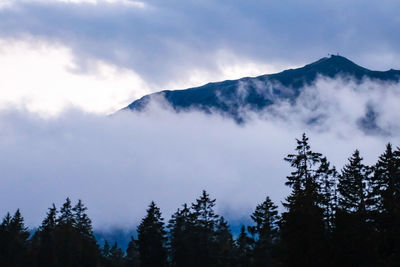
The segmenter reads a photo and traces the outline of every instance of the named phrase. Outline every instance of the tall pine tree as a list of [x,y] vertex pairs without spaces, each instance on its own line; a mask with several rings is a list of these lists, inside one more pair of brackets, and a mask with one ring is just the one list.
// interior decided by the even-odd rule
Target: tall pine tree
[[28,239],[30,235],[24,223],[24,220],[21,214],[19,208],[12,217],[7,213],[0,226],[0,262],[2,266],[8,267],[12,267],[27,266],[29,261],[28,252]]
[[234,252],[235,248],[235,244],[228,224],[226,220],[221,216],[218,220],[215,229],[215,244],[216,262],[216,266],[221,267],[230,267],[235,265]]
[[215,213],[214,209],[216,200],[210,198],[209,194],[203,189],[202,195],[197,199],[195,203],[192,203],[192,210],[191,215],[193,223],[193,228],[192,233],[197,241],[192,244],[193,249],[196,251],[193,261],[194,261],[194,266],[215,266],[217,262],[217,255],[214,250],[215,244],[214,233],[215,235],[215,227],[217,223],[219,216]]
[[291,193],[283,204],[287,211],[282,214],[281,227],[281,243],[284,255],[283,262],[283,266],[320,266],[324,265],[327,252],[326,247],[324,220],[324,212],[321,206],[323,199],[320,193],[317,172],[319,164],[321,161],[321,154],[312,151],[308,142],[308,139],[304,133],[301,139],[297,139],[296,154],[290,154],[284,159],[295,169],[287,179],[286,185],[292,189]]
[[236,265],[239,267],[247,267],[252,266],[253,262],[253,255],[252,255],[254,240],[250,237],[247,234],[245,226],[242,225],[240,230],[240,234],[236,240]]
[[166,234],[163,221],[160,210],[153,201],[147,210],[147,214],[142,220],[137,230],[138,234],[138,245],[140,257],[141,267],[163,267],[167,265],[167,252],[165,247],[166,243]]
[[251,217],[255,224],[254,226],[249,227],[249,230],[252,235],[255,236],[255,241],[253,257],[254,257],[254,266],[274,266],[276,263],[276,246],[278,235],[278,222],[279,218],[277,208],[268,196],[265,201],[257,206]]
[[55,233],[57,225],[57,210],[54,204],[50,207],[48,211],[46,217],[32,239],[31,252],[34,259],[33,260],[35,266],[41,266],[45,267],[49,266],[57,266],[56,246],[55,239]]
[[393,151],[391,143],[387,144],[385,152],[380,156],[374,170],[374,174],[371,180],[373,212],[374,218],[373,218],[376,228],[379,233],[379,239],[378,250],[380,257],[379,264],[383,266],[396,266],[400,265],[400,191],[400,150]]
[[171,264],[176,267],[192,266],[194,263],[193,259],[196,252],[193,248],[193,245],[196,241],[195,235],[193,235],[194,225],[192,218],[191,212],[187,204],[184,204],[182,209],[178,209],[176,213],[173,214],[171,219],[168,225],[169,232],[168,233],[169,246],[169,250],[171,258]]
[[370,195],[368,183],[372,169],[362,163],[363,159],[357,149],[349,159],[348,163],[343,168],[339,177],[338,190],[339,195],[336,220],[335,241],[334,239],[335,249],[334,259],[337,265],[344,266],[374,266],[374,243],[373,245],[374,234],[372,230],[368,204]]

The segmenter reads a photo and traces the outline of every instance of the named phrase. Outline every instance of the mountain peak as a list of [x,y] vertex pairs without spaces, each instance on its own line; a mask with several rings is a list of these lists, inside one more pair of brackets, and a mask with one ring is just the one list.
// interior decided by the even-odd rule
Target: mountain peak
[[[189,108],[196,108],[208,112],[217,110],[230,115],[239,120],[240,118],[240,107],[246,106],[248,108],[255,110],[260,110],[272,104],[278,99],[294,100],[298,97],[305,86],[312,85],[321,76],[330,78],[343,77],[359,82],[365,79],[394,82],[400,82],[400,71],[395,70],[385,71],[374,71],[361,67],[345,57],[337,55],[330,55],[305,66],[300,68],[287,70],[279,73],[259,76],[252,78],[248,77],[237,80],[230,80],[222,82],[210,83],[199,87],[182,90],[168,90],[152,94],[155,95],[160,95],[164,97],[169,104],[176,110],[183,110]],[[151,95],[148,95],[130,104],[126,109],[141,110],[149,103]],[[238,90],[244,83],[246,84],[246,91],[244,95],[238,95]],[[288,90],[281,90],[282,86]]]
[[306,69],[310,69],[314,70],[320,74],[326,76],[333,77],[340,73],[342,74],[353,75],[357,78],[360,78],[371,71],[358,65],[353,62],[345,57],[337,55],[330,55],[330,57],[325,57],[319,60],[304,67]]

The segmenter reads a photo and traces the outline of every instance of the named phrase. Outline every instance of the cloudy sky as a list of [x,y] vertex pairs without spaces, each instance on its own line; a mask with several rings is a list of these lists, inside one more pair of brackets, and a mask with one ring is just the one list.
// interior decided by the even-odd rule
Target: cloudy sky
[[[83,198],[97,227],[115,225],[134,225],[150,201],[156,200],[167,215],[184,202],[190,202],[205,188],[220,200],[220,211],[233,220],[248,216],[252,208],[268,194],[279,204],[287,192],[283,180],[290,170],[281,159],[294,148],[294,139],[306,131],[310,135],[317,151],[324,152],[339,169],[355,148],[360,148],[369,164],[374,162],[388,140],[400,145],[400,120],[395,116],[400,99],[398,83],[389,85],[366,81],[361,86],[365,91],[357,91],[354,84],[322,79],[314,86],[306,89],[296,105],[290,108],[284,103],[271,107],[283,115],[278,119],[259,114],[245,127],[217,115],[209,116],[195,112],[179,115],[156,106],[147,114],[122,114],[107,116],[145,94],[165,89],[178,89],[201,85],[208,82],[272,73],[310,63],[331,53],[338,53],[365,67],[376,70],[400,69],[400,15],[400,2],[391,0],[318,1],[314,0],[294,1],[176,0],[0,0],[0,170],[0,215],[20,207],[30,227],[39,224],[47,207],[53,202],[59,205],[68,195],[74,199]],[[378,124],[388,132],[385,136],[367,135],[356,128],[356,121],[365,113],[365,105],[376,105],[380,113]],[[310,114],[310,105],[313,111],[327,114],[328,121],[317,128],[311,128],[302,123]]]
[[0,96],[0,106],[14,105],[34,111],[56,113],[69,105],[100,113],[110,113],[124,106],[144,94],[163,89],[186,88],[208,82],[276,72],[291,67],[304,65],[332,53],[344,55],[361,65],[372,69],[383,70],[394,68],[400,69],[399,38],[400,19],[397,13],[400,3],[392,0],[366,1],[359,0],[345,1],[340,0],[330,1],[307,0],[303,1],[234,1],[194,0],[178,1],[150,0],[146,1],[124,0],[0,0],[0,74],[2,78]]

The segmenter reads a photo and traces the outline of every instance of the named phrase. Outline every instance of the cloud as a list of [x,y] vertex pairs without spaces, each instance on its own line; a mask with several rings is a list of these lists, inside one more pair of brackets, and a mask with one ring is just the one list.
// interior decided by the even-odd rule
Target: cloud
[[[286,123],[301,125],[306,124],[310,124],[315,130],[322,131],[336,132],[347,136],[353,134],[356,125],[362,126],[358,124],[371,112],[375,113],[373,120],[374,125],[388,134],[395,137],[399,131],[400,124],[395,115],[400,111],[396,101],[400,99],[400,84],[392,82],[384,82],[376,80],[365,79],[361,82],[350,80],[346,77],[338,77],[333,79],[320,76],[313,85],[302,89],[302,92],[293,104],[286,100],[274,99],[275,104],[265,109],[261,116],[265,115],[267,119],[273,116],[277,116]],[[290,89],[281,86],[281,90],[289,91]],[[266,97],[270,97],[268,93]]]
[[[81,1],[59,1],[42,0],[38,1],[13,1],[12,8],[0,9],[0,36],[4,39],[12,38],[23,39],[28,37],[61,44],[70,48],[81,71],[86,72],[88,62],[99,60],[115,66],[130,69],[139,75],[153,90],[182,88],[222,79],[238,78],[247,75],[258,75],[308,63],[330,53],[340,53],[369,68],[378,69],[400,68],[398,64],[400,56],[397,48],[399,44],[399,36],[395,34],[400,25],[397,13],[400,3],[388,0],[382,1],[318,1],[314,0],[300,1],[202,1],[173,1],[151,0],[145,2],[93,0]],[[131,3],[137,7],[127,8],[126,3]],[[239,70],[233,72],[226,68]]]
[[147,85],[140,76],[131,70],[117,66],[95,59],[87,63],[87,71],[83,73],[79,72],[78,67],[70,49],[61,45],[38,41],[34,39],[29,42],[13,40],[13,41],[0,39],[0,70],[1,78],[0,99],[0,108],[6,108],[10,106],[17,106],[32,112],[38,112],[43,115],[47,116],[59,113],[66,107],[72,105],[85,111],[101,113],[111,113],[130,103],[131,99],[140,97],[150,91]]
[[[288,193],[288,188],[284,187],[285,178],[290,172],[289,166],[282,159],[295,148],[295,139],[305,132],[309,135],[312,147],[315,151],[322,152],[340,169],[354,150],[358,147],[368,164],[373,164],[389,140],[395,145],[400,145],[398,109],[400,86],[396,84],[384,84],[366,80],[357,86],[352,81],[319,79],[315,86],[307,87],[292,107],[283,101],[270,108],[268,113],[254,114],[249,113],[250,120],[244,125],[238,125],[233,120],[214,114],[209,115],[194,111],[176,113],[153,102],[148,110],[142,113],[120,112],[111,116],[102,116],[71,109],[55,117],[45,118],[25,111],[5,110],[0,111],[0,167],[1,171],[0,204],[0,214],[20,208],[29,226],[37,226],[53,201],[60,206],[67,196],[75,200],[81,198],[88,207],[97,230],[116,226],[125,228],[134,227],[143,215],[148,204],[154,199],[167,219],[182,203],[194,201],[204,188],[217,200],[217,210],[229,220],[241,220],[248,217],[256,205],[269,195],[278,205]],[[356,122],[365,115],[367,104],[377,109],[377,125],[387,131],[389,135],[371,134],[360,129]],[[318,124],[309,124],[309,119],[315,116],[322,117]]]

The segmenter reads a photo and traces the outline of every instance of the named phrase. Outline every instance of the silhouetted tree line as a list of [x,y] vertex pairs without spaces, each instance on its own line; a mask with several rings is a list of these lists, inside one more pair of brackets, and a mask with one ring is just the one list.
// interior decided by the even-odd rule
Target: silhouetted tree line
[[204,190],[197,200],[190,205],[185,204],[174,213],[168,222],[164,223],[160,210],[153,201],[149,206],[147,212],[137,229],[137,239],[132,238],[126,251],[121,250],[116,243],[110,244],[106,241],[101,249],[94,238],[91,222],[81,201],[73,206],[69,198],[58,211],[54,205],[49,210],[39,229],[30,237],[19,210],[14,215],[6,214],[0,226],[0,266],[98,266],[183,267],[210,266],[214,267],[275,266],[400,266],[400,148],[395,149],[389,144],[374,166],[366,166],[357,149],[339,173],[323,155],[312,151],[307,138],[304,134],[297,142],[295,153],[287,155],[285,159],[293,170],[287,178],[286,184],[292,190],[283,203],[285,210],[279,215],[276,205],[268,198],[257,206],[251,216],[253,224],[247,227],[242,226],[239,234],[236,238],[232,236],[228,222],[214,211],[215,201]]

